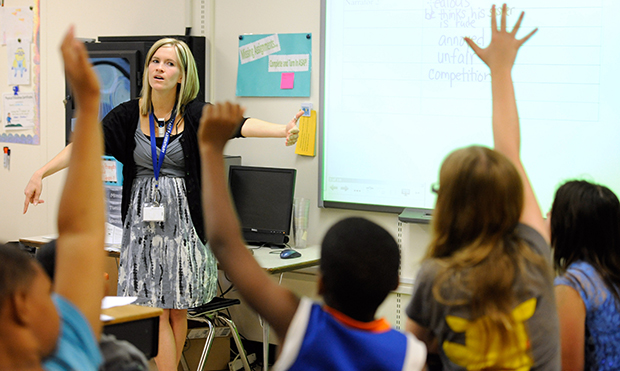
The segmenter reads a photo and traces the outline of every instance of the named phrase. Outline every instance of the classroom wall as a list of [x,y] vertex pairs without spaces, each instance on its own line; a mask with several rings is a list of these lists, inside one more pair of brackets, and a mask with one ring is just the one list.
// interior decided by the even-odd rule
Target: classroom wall
[[[41,0],[40,6],[41,28],[41,64],[40,145],[8,144],[12,150],[10,171],[2,168],[0,172],[0,209],[2,213],[0,227],[0,241],[16,240],[21,237],[53,233],[56,231],[56,215],[64,173],[60,173],[44,180],[43,193],[44,204],[31,208],[26,215],[22,215],[24,199],[23,191],[31,175],[64,147],[65,139],[64,127],[65,117],[63,104],[65,80],[59,48],[62,37],[71,24],[76,25],[76,36],[84,38],[95,38],[99,35],[114,35],[183,33],[185,28],[185,3],[181,1],[172,2],[164,0],[122,1],[118,0],[100,1]],[[34,1],[14,0],[5,0],[4,5],[8,7],[33,5]],[[0,92],[10,91],[6,81],[6,73],[4,67],[0,76]],[[33,88],[23,87],[24,91]]]
[[[232,1],[215,1],[215,9],[214,36],[212,40],[213,62],[213,69],[216,73],[212,74],[213,100],[235,100],[247,108],[246,114],[279,123],[287,123],[303,102],[311,102],[318,111],[319,103],[320,27],[320,1],[312,0],[271,0],[267,1],[236,0]],[[348,216],[364,216],[378,223],[398,237],[400,228],[404,247],[403,255],[405,262],[403,272],[407,278],[413,278],[416,264],[428,240],[428,225],[403,225],[398,222],[397,215],[393,214],[364,212],[348,210],[318,208],[319,166],[319,158],[294,155],[294,149],[285,147],[282,139],[239,139],[229,143],[225,153],[232,155],[241,155],[244,165],[291,167],[297,168],[296,196],[309,198],[311,202],[309,225],[309,244],[319,244],[326,230],[336,221]],[[275,98],[235,97],[235,90],[238,55],[238,35],[246,33],[262,34],[279,33],[307,33],[313,34],[312,51],[312,71],[311,94],[310,98]]]
[[[304,102],[312,102],[318,111],[319,104],[320,26],[320,0],[200,0],[182,1],[148,0],[121,1],[117,0],[102,1],[41,0],[41,145],[10,144],[12,151],[11,170],[0,169],[0,209],[3,213],[0,225],[0,241],[16,240],[20,237],[55,233],[57,207],[64,174],[58,174],[43,181],[45,204],[32,208],[26,215],[22,215],[24,188],[33,172],[60,151],[64,145],[64,78],[58,45],[69,24],[75,24],[77,36],[88,38],[104,35],[182,34],[189,22],[193,28],[192,35],[206,35],[210,49],[208,74],[212,78],[206,83],[211,101],[233,100],[247,107],[246,115],[278,123],[287,123]],[[244,165],[291,167],[297,168],[296,196],[311,199],[309,227],[309,244],[319,244],[324,233],[335,221],[348,216],[364,216],[385,227],[398,239],[403,248],[403,265],[402,276],[410,281],[415,274],[415,269],[428,241],[428,225],[413,225],[398,223],[397,215],[346,210],[318,208],[319,158],[294,155],[294,147],[284,147],[284,139],[237,139],[227,145],[226,154],[241,155]],[[311,96],[306,98],[235,98],[238,36],[244,33],[302,33],[313,34]],[[397,293],[385,305],[383,311],[393,323],[401,308],[401,293]],[[25,5],[23,0],[5,0],[5,6]],[[400,290],[404,294],[410,291],[410,286],[406,285]],[[0,73],[0,87],[6,77]]]
[[[43,198],[46,202],[23,215],[23,190],[33,172],[60,151],[64,145],[64,78],[58,45],[69,24],[75,24],[78,37],[93,38],[99,35],[121,35],[176,34],[183,33],[187,23],[192,23],[193,33],[208,36],[211,53],[210,71],[212,78],[208,83],[211,100],[234,100],[245,106],[247,115],[279,123],[287,123],[303,102],[312,102],[317,110],[319,105],[320,28],[320,2],[312,0],[271,0],[258,2],[250,0],[202,0],[184,1],[146,0],[129,2],[117,0],[104,2],[59,0],[52,2],[41,0],[41,145],[12,144],[11,170],[1,169],[0,196],[3,221],[0,226],[0,240],[14,240],[24,236],[54,233],[60,188],[64,177],[63,173],[44,179]],[[304,98],[235,98],[238,36],[244,33],[293,33],[308,32],[313,34],[311,97]],[[312,205],[309,224],[309,244],[318,244],[323,234],[332,223],[349,215],[363,215],[379,223],[396,235],[399,227],[396,215],[389,214],[318,208],[318,157],[295,156],[293,147],[285,147],[282,139],[239,139],[230,143],[226,150],[227,154],[242,156],[244,165],[292,167],[298,169],[296,196],[310,198]],[[414,249],[423,248],[428,236],[426,226],[404,226],[411,229],[411,241],[404,242],[414,244]],[[5,0],[6,7],[31,4],[21,0]],[[191,10],[190,17],[186,20],[186,8]],[[0,75],[0,86],[6,77]]]

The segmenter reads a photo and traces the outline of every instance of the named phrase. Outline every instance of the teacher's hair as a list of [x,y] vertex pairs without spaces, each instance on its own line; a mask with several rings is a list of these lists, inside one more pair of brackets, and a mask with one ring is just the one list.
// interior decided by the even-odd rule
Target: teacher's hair
[[580,180],[573,180],[565,183],[557,190],[552,207],[550,222],[551,228],[551,245],[554,249],[554,264],[559,273],[563,274],[570,264],[580,260],[588,262],[595,268],[616,298],[616,302],[620,307],[620,203],[617,197],[611,190],[604,186]]
[[154,43],[147,54],[145,61],[143,77],[143,84],[141,94],[142,99],[140,106],[140,111],[142,115],[147,115],[151,109],[152,99],[152,89],[149,83],[148,67],[154,55],[158,49],[165,46],[174,48],[179,64],[182,80],[177,89],[177,114],[182,115],[185,107],[189,102],[196,98],[200,88],[200,84],[195,60],[191,51],[186,43],[180,40],[172,38],[163,38]]

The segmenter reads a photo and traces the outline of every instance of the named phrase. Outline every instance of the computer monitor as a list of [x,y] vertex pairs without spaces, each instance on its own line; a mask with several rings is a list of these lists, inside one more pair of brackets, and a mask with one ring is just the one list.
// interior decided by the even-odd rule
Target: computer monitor
[[256,167],[231,165],[229,172],[229,185],[232,198],[240,220],[244,238],[248,244],[257,245],[267,245],[273,247],[283,247],[287,243],[291,223],[296,174],[296,170],[287,168]]

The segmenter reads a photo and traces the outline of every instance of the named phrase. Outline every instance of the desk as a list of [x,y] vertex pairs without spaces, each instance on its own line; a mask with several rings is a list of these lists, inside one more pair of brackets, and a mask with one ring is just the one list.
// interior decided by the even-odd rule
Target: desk
[[[26,246],[29,246],[38,248],[53,240],[57,238],[57,235],[40,235],[42,236],[27,237],[19,239],[19,242]],[[121,255],[118,251],[119,245],[105,245],[106,251],[109,257],[117,258]]]
[[[279,281],[281,283],[283,273],[319,265],[320,261],[320,245],[314,245],[303,248],[295,249],[303,255],[299,258],[285,259],[281,259],[279,255],[280,249],[273,249],[266,247],[258,248],[254,246],[248,246],[259,265],[270,274],[280,274]],[[54,236],[37,236],[35,237],[20,238],[20,242],[25,245],[39,247],[56,237]],[[268,324],[263,324],[261,318],[261,325],[263,329],[263,348],[264,370],[267,370],[269,341],[269,328]],[[108,328],[112,327],[112,331],[116,331],[115,322],[107,322],[103,332],[117,334],[114,332],[108,332]],[[119,252],[108,252],[108,256],[118,258]],[[116,282],[111,275],[111,281]],[[110,314],[113,318],[117,316]],[[160,322],[157,321],[157,327]],[[113,307],[108,310],[113,310]],[[155,352],[157,351],[155,345]],[[104,310],[104,314],[107,314]]]
[[[160,308],[154,308],[135,305],[127,305],[114,307],[102,310],[102,313],[114,318],[112,320],[103,322],[103,332],[109,334],[115,335],[118,340],[126,340],[133,344],[144,353],[147,358],[151,358],[157,355],[158,349],[159,323],[159,317],[164,311]],[[106,271],[109,272],[110,279],[114,284],[110,289],[112,295],[116,295],[117,269],[117,264],[116,260],[119,256],[118,252],[114,252],[108,251],[108,256],[114,258],[114,261],[106,260]],[[38,248],[58,237],[54,235],[45,235],[32,237],[20,238],[19,242],[27,246]]]
[[[304,248],[294,249],[301,254],[301,257],[288,259],[282,259],[279,254],[282,249],[272,249],[268,247],[257,248],[252,246],[247,246],[253,253],[254,257],[260,266],[266,270],[269,274],[280,274],[279,283],[282,281],[283,273],[319,265],[320,261],[320,245],[314,245]],[[263,321],[259,316],[263,332],[263,370],[267,371],[268,367],[269,331],[269,325]]]
[[38,236],[21,238],[20,237],[19,242],[27,246],[40,247],[58,237],[56,236],[58,235],[46,235],[44,236]]
[[[109,274],[109,282],[111,283],[108,287],[107,295],[113,296],[117,294],[118,268],[119,263],[118,261],[120,253],[118,252],[108,250],[109,246],[106,246],[107,256],[105,259],[104,271]],[[49,234],[51,235],[45,235],[30,237],[20,238],[19,242],[25,246],[34,247],[37,249],[49,242],[57,238],[57,235]]]
[[320,246],[316,245],[300,249],[294,249],[301,254],[301,257],[288,259],[284,259],[280,258],[281,249],[273,249],[266,247],[257,248],[253,246],[248,246],[259,265],[269,273],[274,274],[282,273],[310,267],[319,265],[320,261]]
[[155,308],[131,304],[129,305],[119,306],[101,310],[103,314],[113,317],[112,320],[103,322],[103,332],[107,334],[111,334],[120,340],[125,340],[135,345],[138,349],[144,353],[147,358],[152,358],[156,356],[158,351],[159,323],[159,317],[164,311],[160,308]]

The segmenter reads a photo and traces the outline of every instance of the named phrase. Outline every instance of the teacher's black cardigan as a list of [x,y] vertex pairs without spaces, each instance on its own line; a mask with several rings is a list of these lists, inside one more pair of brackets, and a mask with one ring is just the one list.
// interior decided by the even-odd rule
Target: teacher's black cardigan
[[[131,190],[136,173],[136,167],[134,159],[134,152],[136,144],[134,135],[139,123],[140,118],[139,99],[135,99],[120,104],[107,114],[103,120],[103,128],[106,154],[114,157],[123,164],[123,184],[121,210],[123,224],[129,207]],[[206,236],[201,201],[201,180],[200,157],[197,134],[203,107],[209,103],[193,100],[186,105],[184,115],[184,132],[179,138],[184,153],[185,163],[185,183],[190,213],[194,227],[200,239],[206,243]],[[233,137],[241,137],[241,128],[246,119],[244,119]]]

